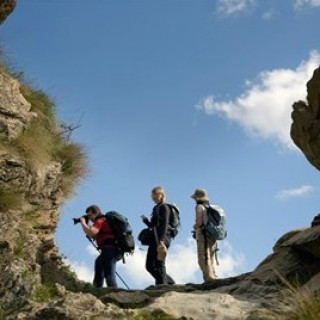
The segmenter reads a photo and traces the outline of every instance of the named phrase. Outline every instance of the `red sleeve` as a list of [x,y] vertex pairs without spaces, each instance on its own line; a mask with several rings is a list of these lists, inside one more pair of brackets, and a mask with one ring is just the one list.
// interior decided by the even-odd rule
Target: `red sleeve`
[[99,232],[103,226],[104,222],[104,220],[102,219],[98,219],[95,221],[94,222],[92,226],[98,230]]

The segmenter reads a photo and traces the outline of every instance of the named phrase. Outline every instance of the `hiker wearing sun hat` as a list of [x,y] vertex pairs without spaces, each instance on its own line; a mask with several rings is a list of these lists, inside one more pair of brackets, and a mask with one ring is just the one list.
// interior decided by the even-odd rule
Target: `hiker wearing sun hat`
[[196,204],[196,209],[195,207],[196,215],[196,222],[194,226],[195,234],[197,243],[197,247],[198,263],[201,270],[203,274],[203,278],[205,282],[209,282],[217,278],[214,266],[214,257],[216,246],[216,241],[212,238],[207,238],[203,233],[203,226],[207,224],[208,218],[206,206],[210,205],[209,204],[209,199],[207,191],[204,189],[196,189],[194,193],[190,196],[195,200]]

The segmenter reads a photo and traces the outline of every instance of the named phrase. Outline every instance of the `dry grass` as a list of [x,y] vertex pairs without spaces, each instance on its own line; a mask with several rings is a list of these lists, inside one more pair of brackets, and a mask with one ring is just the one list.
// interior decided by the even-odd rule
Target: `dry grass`
[[5,212],[9,210],[15,210],[20,209],[22,204],[23,198],[23,196],[21,192],[17,192],[5,190],[0,190],[0,210],[1,212]]
[[[284,276],[281,275],[278,271],[274,270],[274,272],[278,275],[279,279],[284,285],[286,289],[284,292],[284,302],[286,305],[285,310],[281,319],[286,320],[320,320],[320,295],[310,291],[298,280],[292,281],[287,280]],[[278,315],[275,319],[280,319]]]
[[291,309],[287,315],[286,320],[320,320],[320,296],[313,293],[305,290],[302,291],[295,288],[293,292],[291,289],[292,297],[290,298],[291,302]]
[[35,167],[46,165],[51,161],[52,157],[51,153],[54,143],[52,136],[48,131],[37,119],[31,122],[30,127],[17,138],[15,140],[11,141],[11,145],[14,147]]
[[[79,144],[73,143],[69,141],[69,137],[64,135],[60,124],[56,117],[55,106],[54,102],[45,92],[32,87],[25,78],[23,73],[15,71],[10,65],[0,47],[0,73],[9,74],[20,82],[20,91],[24,97],[31,105],[31,111],[37,114],[33,119],[29,125],[16,139],[9,141],[5,139],[1,139],[0,144],[0,150],[9,152],[24,158],[33,170],[41,169],[46,166],[52,161],[57,161],[61,163],[62,167],[62,173],[61,177],[62,185],[62,191],[66,197],[71,196],[80,178],[83,178],[87,173],[87,165],[86,156],[83,147]],[[1,193],[0,195],[0,207],[1,205]]]
[[52,161],[59,161],[62,165],[62,191],[66,197],[71,195],[80,178],[86,175],[87,171],[86,158],[83,147],[79,144],[73,143],[67,140],[60,132],[60,127],[55,115],[55,103],[42,91],[33,89],[29,86],[25,85],[21,85],[21,92],[25,98],[31,105],[31,110],[38,115],[32,121],[28,128],[18,137],[14,140],[10,142],[10,147],[18,151],[30,164],[35,169],[48,165]]
[[57,150],[56,155],[58,161],[62,163],[62,190],[65,196],[67,197],[71,195],[78,181],[88,173],[86,163],[86,156],[83,148],[80,144],[62,142]]

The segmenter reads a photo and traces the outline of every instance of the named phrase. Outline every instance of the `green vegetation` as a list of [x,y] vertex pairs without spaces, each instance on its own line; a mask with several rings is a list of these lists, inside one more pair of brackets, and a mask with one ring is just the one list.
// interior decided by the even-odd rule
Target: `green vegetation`
[[20,257],[23,255],[23,249],[27,242],[27,237],[25,232],[20,230],[17,237],[16,238],[13,247],[13,252],[15,256]]
[[28,283],[32,282],[32,278],[33,278],[32,272],[28,269],[26,268],[21,275],[21,278],[24,280],[30,282]]
[[36,302],[41,303],[50,301],[53,297],[57,295],[57,291],[56,287],[54,283],[48,283],[36,287],[32,294],[31,295],[30,299]]
[[62,190],[67,197],[71,195],[74,188],[76,184],[81,177],[85,176],[87,172],[86,167],[84,163],[86,158],[85,154],[81,145],[73,143],[62,142],[59,147],[56,151],[56,160],[62,163],[62,171],[63,175],[62,182]]
[[20,208],[22,203],[23,197],[21,192],[16,192],[4,190],[0,190],[0,211],[5,212],[5,211],[18,209]]
[[[20,154],[29,164],[33,169],[37,169],[47,165],[52,161],[56,161],[60,163],[62,172],[61,179],[61,186],[63,194],[67,197],[71,195],[79,179],[87,173],[85,154],[81,145],[69,141],[69,136],[73,129],[66,125],[61,125],[56,118],[54,101],[47,96],[42,90],[38,90],[27,84],[22,73],[16,73],[10,72],[5,64],[0,61],[0,72],[7,73],[16,78],[19,78],[20,86],[20,90],[25,99],[31,104],[31,110],[35,115],[28,126],[17,138],[10,141],[0,140],[0,148],[6,149],[15,154]],[[2,202],[0,194],[0,207]]]
[[32,210],[24,213],[24,217],[26,222],[31,222],[35,220],[39,217],[40,217],[40,215],[39,211]]
[[37,117],[34,118],[28,129],[15,140],[16,147],[23,151],[27,158],[35,165],[47,164],[53,160],[62,163],[62,190],[65,196],[70,196],[79,178],[86,174],[85,155],[82,146],[68,141],[61,131],[55,116],[55,106],[53,101],[41,90],[34,90],[24,85],[25,86],[21,86],[21,91],[25,98],[31,105],[31,111],[37,113]]
[[0,320],[5,320],[5,312],[0,306]]

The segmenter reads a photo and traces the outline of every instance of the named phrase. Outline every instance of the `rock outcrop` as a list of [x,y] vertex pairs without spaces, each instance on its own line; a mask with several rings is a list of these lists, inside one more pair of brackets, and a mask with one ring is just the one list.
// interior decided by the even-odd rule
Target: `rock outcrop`
[[10,14],[11,14],[14,9],[16,5],[17,0],[1,0],[0,3],[0,24],[2,24]]
[[[80,147],[65,140],[59,132],[59,128],[52,111],[53,104],[41,91],[33,90],[15,80],[1,65],[0,73],[0,225],[0,319],[5,319],[19,310],[30,307],[29,301],[38,301],[44,295],[50,296],[57,291],[56,283],[71,285],[75,280],[71,273],[64,270],[61,258],[54,243],[54,231],[57,225],[60,208],[64,194],[68,193],[73,184],[72,179],[80,177],[83,166],[82,151]],[[17,319],[15,314],[12,318]]]
[[307,82],[307,102],[302,101],[294,102],[293,107],[292,118],[293,122],[291,128],[291,137],[296,145],[302,150],[309,162],[319,170],[320,170],[320,67],[314,71],[313,77]]

